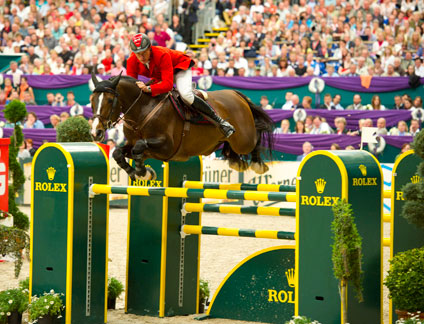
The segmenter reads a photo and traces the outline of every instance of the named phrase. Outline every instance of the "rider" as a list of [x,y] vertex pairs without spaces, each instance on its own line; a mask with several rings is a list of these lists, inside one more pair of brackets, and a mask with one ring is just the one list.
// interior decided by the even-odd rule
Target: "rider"
[[152,46],[150,40],[147,35],[139,33],[133,36],[130,42],[130,47],[133,53],[130,56],[127,62],[127,74],[137,80],[139,75],[151,78],[151,85],[147,85],[139,80],[137,84],[143,92],[150,93],[154,96],[169,92],[173,87],[174,79],[178,91],[185,102],[217,123],[222,133],[227,137],[231,136],[235,130],[232,125],[218,116],[208,103],[193,93],[192,88],[192,73],[191,68],[194,63],[190,57],[179,51],[169,49],[165,47],[156,46]]

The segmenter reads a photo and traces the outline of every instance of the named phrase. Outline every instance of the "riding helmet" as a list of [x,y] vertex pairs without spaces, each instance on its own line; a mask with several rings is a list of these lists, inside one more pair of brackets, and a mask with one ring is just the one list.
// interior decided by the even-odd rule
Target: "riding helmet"
[[134,35],[131,40],[130,43],[130,47],[133,52],[136,53],[142,52],[146,50],[151,47],[151,43],[150,40],[147,35],[142,33],[137,33],[139,34]]

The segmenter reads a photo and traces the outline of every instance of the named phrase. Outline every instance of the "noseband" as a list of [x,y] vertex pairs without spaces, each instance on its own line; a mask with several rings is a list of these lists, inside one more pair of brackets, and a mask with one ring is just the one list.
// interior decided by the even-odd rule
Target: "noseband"
[[93,114],[93,118],[98,118],[104,129],[109,129],[113,127],[114,127],[119,120],[119,117],[117,121],[113,123],[111,119],[111,117],[115,109],[118,104],[118,100],[119,94],[115,89],[109,87],[101,86],[102,87],[98,87],[92,92],[97,93],[102,93],[107,92],[113,94],[114,96],[111,111],[110,109],[109,115],[106,120],[106,126],[104,122],[104,117],[99,114]]

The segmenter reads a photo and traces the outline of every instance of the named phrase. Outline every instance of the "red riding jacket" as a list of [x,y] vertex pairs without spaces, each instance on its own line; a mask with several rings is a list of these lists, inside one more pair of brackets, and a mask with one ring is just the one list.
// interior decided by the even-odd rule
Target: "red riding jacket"
[[139,75],[151,78],[154,84],[151,84],[152,96],[156,96],[160,94],[168,92],[172,89],[174,80],[174,72],[177,70],[188,70],[192,65],[192,61],[190,57],[179,51],[169,49],[164,47],[156,46],[152,46],[150,59],[148,67],[138,60],[134,53],[131,54],[127,62],[127,75],[137,79]]

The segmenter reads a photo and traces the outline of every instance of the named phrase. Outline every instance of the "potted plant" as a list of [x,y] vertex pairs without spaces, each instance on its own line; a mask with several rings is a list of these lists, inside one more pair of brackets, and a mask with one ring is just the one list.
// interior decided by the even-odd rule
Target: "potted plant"
[[15,277],[18,277],[23,263],[22,258],[22,251],[26,249],[26,254],[29,259],[29,254],[30,240],[29,236],[24,230],[14,227],[8,227],[0,224],[0,255],[4,255],[9,254],[14,258],[15,262]]
[[397,253],[391,261],[390,259],[390,268],[384,282],[385,286],[389,289],[389,296],[392,300],[396,310],[399,319],[406,319],[416,315],[424,320],[424,314],[420,314],[424,309],[424,252],[424,248],[417,248]]
[[416,315],[412,317],[407,319],[403,319],[397,320],[395,324],[422,324],[422,320],[420,319],[418,315]]
[[63,294],[59,293],[55,293],[53,289],[48,293],[44,293],[41,297],[33,296],[28,308],[29,310],[29,323],[32,324],[38,323],[39,324],[54,324],[58,323],[57,319],[61,318],[63,316],[61,314],[65,307],[63,304],[62,298]]
[[290,321],[286,321],[285,324],[321,324],[317,321],[314,321],[304,316],[293,316],[291,320]]
[[10,289],[0,292],[0,323],[16,324],[20,324],[22,321],[22,313],[27,310],[28,306],[28,291],[17,288],[15,289]]
[[121,294],[124,290],[123,284],[117,279],[113,277],[110,277],[108,281],[108,294],[107,309],[115,309],[116,307],[116,300]]
[[199,313],[204,313],[206,305],[207,302],[210,295],[210,292],[209,285],[208,281],[200,279],[199,286]]

